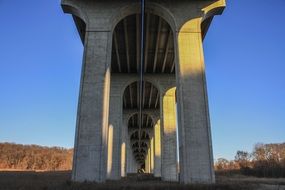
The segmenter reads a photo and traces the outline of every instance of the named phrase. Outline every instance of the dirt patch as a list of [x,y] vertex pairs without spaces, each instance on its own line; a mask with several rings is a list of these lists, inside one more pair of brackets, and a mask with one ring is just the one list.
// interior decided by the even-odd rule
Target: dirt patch
[[[263,186],[262,185],[266,179],[262,179],[262,181],[250,178],[235,177],[227,178],[229,177],[219,176],[217,178],[217,184],[213,185],[182,185],[178,183],[173,183],[163,182],[158,179],[134,180],[134,178],[131,179],[125,178],[119,181],[109,181],[103,184],[89,183],[74,183],[69,180],[71,175],[70,171],[68,172],[25,172],[21,171],[17,172],[13,171],[5,172],[0,172],[0,190],[80,190],[110,190],[133,190],[171,190],[175,189],[182,190],[256,190],[275,190],[278,184],[273,184],[280,180],[275,181],[271,181]],[[279,186],[279,190],[285,190],[281,189]]]

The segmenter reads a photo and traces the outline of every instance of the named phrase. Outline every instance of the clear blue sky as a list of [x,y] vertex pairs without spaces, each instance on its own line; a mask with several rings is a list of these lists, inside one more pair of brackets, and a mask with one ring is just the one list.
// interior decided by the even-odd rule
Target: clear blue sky
[[[222,157],[232,159],[238,149],[251,151],[254,144],[260,142],[268,143],[285,142],[285,17],[284,13],[285,5],[285,0],[252,0],[228,0],[228,6],[223,15],[215,18],[204,42],[206,66],[214,151],[215,158]],[[74,140],[75,125],[83,48],[71,17],[62,13],[59,0],[30,0],[26,1],[0,0],[0,105],[0,142],[11,142],[52,146],[72,147]]]

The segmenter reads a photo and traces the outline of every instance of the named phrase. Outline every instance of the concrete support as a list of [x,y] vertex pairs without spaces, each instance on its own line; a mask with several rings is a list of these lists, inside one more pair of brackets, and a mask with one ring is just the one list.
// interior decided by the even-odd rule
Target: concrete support
[[109,100],[110,78],[110,70],[111,44],[111,36],[109,32],[86,32],[85,39],[84,56],[82,74],[78,110],[77,121],[73,167],[72,180],[77,181],[89,181],[104,182],[106,178],[107,160],[107,138],[108,130]]
[[163,133],[162,154],[162,180],[167,181],[178,181],[177,166],[177,149],[176,122],[176,114],[175,93],[175,88],[171,88],[171,89],[167,91],[164,95],[162,95],[161,103],[162,123],[163,127],[162,128]]
[[147,154],[145,158],[145,167],[144,170],[145,168],[145,173],[149,173],[148,160],[148,152],[147,150]]
[[139,166],[136,161],[132,153],[131,158],[131,173],[137,173],[137,172],[139,168]]
[[112,172],[113,158],[113,145],[114,133],[114,129],[113,125],[109,125],[108,132],[108,148],[107,165],[107,178],[110,179],[111,179]]
[[127,126],[122,126],[121,131],[122,129],[122,133],[121,137],[122,135],[121,148],[121,177],[125,177],[126,175],[127,153],[127,144],[128,138],[127,140],[128,136],[128,130]]
[[127,154],[126,167],[126,175],[130,173],[137,173],[138,165],[135,160],[133,154],[129,138],[128,138],[126,142],[127,149],[126,156]]
[[121,144],[126,142],[122,142],[124,136],[123,136],[125,132],[123,127],[122,126],[122,98],[120,92],[120,88],[116,86],[112,80],[111,78],[111,83],[112,83],[111,87],[110,100],[109,123],[109,129],[108,150],[108,159],[107,178],[113,180],[117,180],[121,178],[121,158],[125,159],[122,154],[121,149],[122,151],[125,145]]
[[151,152],[150,147],[147,149],[147,151],[148,149],[146,158],[145,163],[145,172],[147,173],[151,173]]
[[[215,15],[222,14],[227,0],[186,1],[160,0],[154,0],[146,3],[146,12],[152,19],[154,14],[159,17],[158,30],[149,30],[149,37],[145,37],[146,49],[144,53],[146,65],[153,64],[146,57],[150,54],[154,56],[152,73],[146,67],[147,72],[144,76],[144,80],[156,86],[160,94],[161,110],[161,128],[159,123],[155,124],[153,140],[149,144],[147,164],[148,170],[154,172],[155,176],[161,176],[164,181],[177,181],[176,127],[174,91],[164,93],[166,89],[176,86],[177,90],[179,135],[180,169],[180,182],[185,183],[214,183],[215,179],[213,165],[212,147],[205,77],[202,42]],[[120,89],[124,89],[128,85],[138,80],[138,74],[134,72],[134,68],[139,68],[140,52],[139,17],[135,18],[139,21],[135,23],[124,20],[124,29],[119,26],[118,30],[125,30],[117,33],[114,44],[115,50],[112,46],[113,30],[116,34],[116,25],[123,19],[130,15],[139,14],[141,6],[140,1],[126,0],[107,1],[81,0],[61,0],[62,7],[65,13],[72,14],[80,36],[84,45],[84,56],[77,118],[73,165],[72,180],[78,182],[87,181],[104,182],[107,176],[111,179],[118,179],[126,174],[125,170],[130,173],[136,173],[140,166],[135,160],[129,140],[128,132],[122,130],[121,120],[122,114],[122,94],[118,95],[115,90],[111,92],[111,109],[109,113],[110,83],[110,70],[111,60],[116,60],[118,71],[113,67],[112,77],[116,77],[115,81],[120,81]],[[131,106],[123,106],[129,111],[134,111],[135,107]],[[167,29],[168,37],[159,33]],[[149,109],[154,109],[150,105],[154,98],[150,96]],[[163,44],[166,44],[165,51],[160,51]],[[170,26],[160,25],[163,20]],[[130,90],[130,100],[135,97]],[[112,59],[112,48],[116,56]],[[157,110],[145,110],[142,112],[152,112]],[[162,69],[158,63],[162,61]],[[152,47],[156,47],[154,53]],[[175,57],[174,63],[171,57]],[[176,70],[176,76],[172,73]],[[154,107],[157,108],[157,102]],[[136,30],[136,34],[132,32]]]
[[151,137],[150,144],[150,173],[154,173],[154,137]]
[[161,177],[161,133],[160,120],[158,120],[154,126],[154,176],[157,177]]
[[131,162],[132,150],[130,144],[130,142],[129,137],[126,142],[126,157],[127,155],[126,160],[126,171],[127,175],[128,173],[132,173],[131,170]]
[[201,29],[201,19],[194,19],[187,22],[181,29],[178,34],[178,54],[179,59],[177,67],[178,108],[179,135],[180,169],[180,179],[182,183],[214,183],[213,159],[212,152],[211,137],[208,106],[207,99],[206,85],[203,53]]
[[122,98],[119,93],[120,91],[114,86],[113,81],[111,87],[110,99],[110,103],[109,124],[109,129],[108,150],[108,157],[107,174],[107,178],[112,180],[116,180],[121,178],[121,142],[122,124],[122,104],[120,104]]

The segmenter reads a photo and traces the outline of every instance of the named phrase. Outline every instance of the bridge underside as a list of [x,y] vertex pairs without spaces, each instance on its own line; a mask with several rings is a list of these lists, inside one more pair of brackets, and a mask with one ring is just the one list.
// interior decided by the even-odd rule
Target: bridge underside
[[[152,83],[145,80],[142,84],[142,92],[140,92],[140,81],[138,80],[128,85],[125,90],[123,96],[123,110],[132,110],[135,114],[128,120],[128,133],[131,146],[131,150],[128,152],[132,152],[136,162],[138,163],[137,169],[148,170],[145,172],[150,172],[151,163],[155,160],[146,161],[148,154],[149,154],[148,149],[152,150],[155,147],[151,147],[151,138],[153,138],[154,133],[153,128],[155,124],[153,120],[153,116],[144,113],[142,119],[139,114],[140,106],[140,101],[142,101],[142,112],[146,109],[151,109],[160,114],[160,93],[158,88]],[[168,23],[160,17],[149,13],[145,14],[145,44],[143,72],[149,75],[158,76],[158,74],[163,74],[174,75],[173,79],[175,78],[174,72],[175,72],[174,52],[173,33]],[[122,19],[117,25],[113,33],[112,57],[111,64],[111,72],[114,76],[115,74],[126,75],[132,74],[139,76],[141,65],[141,14],[133,14]],[[152,166],[151,170],[155,169]]]
[[[131,173],[148,173],[165,181],[179,181],[183,183],[214,183],[213,160],[204,66],[202,42],[214,15],[221,13],[225,5],[224,0],[192,1],[149,1],[146,6],[144,30],[142,30],[140,6],[140,1],[119,0],[113,1],[109,0],[94,2],[90,0],[83,1],[67,0],[61,0],[64,11],[72,14],[82,41],[84,45],[84,58],[77,121],[73,173],[73,181],[92,181],[103,182],[107,179],[117,180]],[[142,32],[144,32],[144,47],[141,43]]]

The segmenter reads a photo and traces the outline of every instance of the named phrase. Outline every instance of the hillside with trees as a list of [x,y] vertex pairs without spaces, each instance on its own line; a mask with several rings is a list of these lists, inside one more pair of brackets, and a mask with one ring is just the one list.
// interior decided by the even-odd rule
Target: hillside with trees
[[[58,147],[44,147],[36,145],[24,145],[8,143],[0,143],[0,169],[5,170],[41,170],[48,171],[71,170],[72,166],[73,149],[66,149]],[[256,144],[252,152],[240,151],[238,150],[234,160],[228,160],[220,157],[215,163],[215,171],[228,173],[232,172],[235,173],[237,172],[246,175],[261,177],[285,177],[285,143],[280,144]]]
[[73,149],[67,149],[56,147],[45,147],[34,145],[23,145],[8,143],[0,143],[0,169],[11,170],[9,169],[18,170],[44,170],[48,171],[63,170],[70,170],[72,167],[72,161]]
[[251,153],[244,151],[237,151],[235,158],[235,160],[229,161],[223,158],[219,158],[215,164],[216,171],[240,171],[241,174],[262,177],[285,177],[285,143],[280,144],[256,144],[252,152]]

